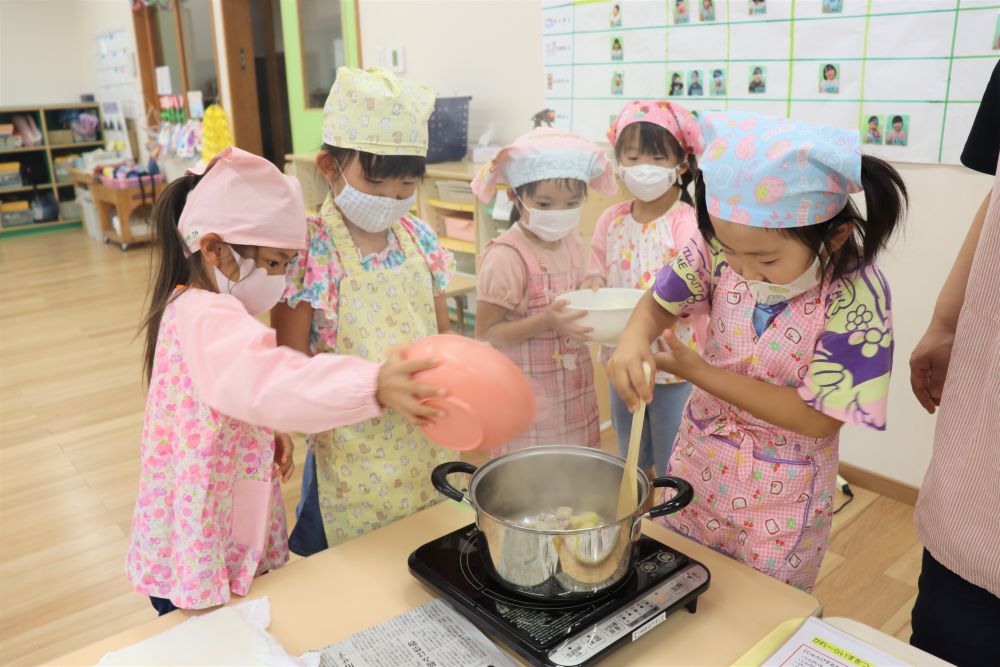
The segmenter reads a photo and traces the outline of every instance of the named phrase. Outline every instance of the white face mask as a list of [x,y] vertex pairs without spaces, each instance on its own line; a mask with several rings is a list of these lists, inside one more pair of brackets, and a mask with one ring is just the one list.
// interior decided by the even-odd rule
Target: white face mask
[[415,193],[404,199],[400,200],[389,197],[377,196],[361,192],[349,184],[341,168],[341,174],[344,178],[345,186],[341,193],[334,197],[334,202],[348,220],[363,230],[370,233],[377,233],[386,231],[398,220],[404,216],[412,207],[415,201]]
[[262,268],[256,268],[253,258],[242,258],[231,248],[229,249],[239,268],[239,278],[236,282],[231,280],[217,267],[213,267],[218,288],[220,293],[232,295],[240,301],[251,315],[258,315],[271,309],[278,303],[285,289],[285,274],[270,275]]
[[621,168],[624,182],[629,191],[637,198],[644,202],[654,201],[668,191],[679,180],[678,167],[669,168],[647,164]]
[[750,291],[758,304],[773,305],[793,298],[808,291],[820,283],[819,271],[821,267],[819,257],[816,257],[813,263],[797,278],[790,283],[784,285],[752,280],[747,280]]
[[528,220],[520,223],[545,242],[553,242],[561,240],[574,230],[579,224],[582,211],[581,207],[558,210],[543,210],[528,207],[518,196],[519,201],[528,213]]

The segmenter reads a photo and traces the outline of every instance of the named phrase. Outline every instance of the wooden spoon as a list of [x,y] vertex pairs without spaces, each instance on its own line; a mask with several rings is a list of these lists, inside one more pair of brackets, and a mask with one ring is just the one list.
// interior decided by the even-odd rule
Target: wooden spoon
[[[617,511],[617,516],[619,520],[624,518],[634,513],[638,504],[637,493],[637,465],[641,438],[643,430],[646,407],[645,401],[641,399],[633,415],[629,443],[622,480],[620,487]],[[648,363],[644,362],[643,369],[645,375],[652,383],[652,371]]]

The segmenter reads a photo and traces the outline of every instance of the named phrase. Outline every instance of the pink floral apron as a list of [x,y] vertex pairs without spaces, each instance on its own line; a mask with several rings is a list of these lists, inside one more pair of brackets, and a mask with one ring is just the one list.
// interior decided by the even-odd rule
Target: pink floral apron
[[[686,408],[669,465],[669,473],[691,481],[696,493],[690,506],[662,521],[677,531],[791,585],[807,590],[813,586],[827,545],[832,517],[832,499],[837,471],[839,435],[818,439],[781,429],[695,387]],[[801,386],[826,319],[824,304],[829,281],[793,299],[757,338],[751,319],[755,303],[745,281],[726,267],[719,278],[713,296],[705,356],[712,365],[766,382],[793,387]]]
[[170,304],[163,315],[148,395],[141,444],[142,469],[127,558],[127,574],[135,589],[144,594],[171,600],[178,608],[195,609],[220,605],[230,600],[230,594],[246,595],[255,576],[283,565],[288,560],[287,531],[279,481],[273,474],[274,441],[272,431],[222,415],[198,400],[177,338],[176,305]]
[[[599,417],[594,387],[593,368],[588,346],[568,339],[553,331],[549,331],[502,351],[522,369],[532,383],[537,399],[537,420],[526,433],[493,452],[494,456],[532,446],[547,445],[577,445],[595,447],[600,446]],[[571,256],[571,270],[561,273],[549,273],[539,261],[529,242],[519,234],[505,233],[490,243],[510,247],[519,253],[528,270],[527,307],[519,316],[527,317],[544,312],[559,295],[579,288],[583,263],[581,244],[575,235],[567,236],[565,242]]]

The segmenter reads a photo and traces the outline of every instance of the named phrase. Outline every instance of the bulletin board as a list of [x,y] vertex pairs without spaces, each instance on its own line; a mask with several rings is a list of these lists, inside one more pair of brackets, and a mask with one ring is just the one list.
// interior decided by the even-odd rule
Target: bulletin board
[[579,0],[542,2],[544,92],[547,106],[556,112],[555,124],[596,140],[605,140],[605,131],[626,100],[671,99],[698,113],[710,110],[742,110],[809,120],[836,126],[860,128],[865,151],[898,162],[957,163],[986,85],[1000,54],[1000,0]]

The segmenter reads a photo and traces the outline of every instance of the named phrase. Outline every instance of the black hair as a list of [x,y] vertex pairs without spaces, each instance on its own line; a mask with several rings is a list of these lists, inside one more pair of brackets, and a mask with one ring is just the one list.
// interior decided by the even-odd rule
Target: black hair
[[619,38],[614,38],[613,41],[613,46],[616,45],[620,48],[621,48],[621,42]]
[[718,78],[722,76],[723,74],[723,70],[719,69],[715,69],[714,71],[713,69],[713,76],[714,78]]
[[824,68],[824,73],[829,70],[833,70],[836,75],[837,70],[834,64],[826,64]]
[[763,75],[763,71],[761,67],[757,66],[758,67],[754,67],[753,74],[754,75],[760,74]]
[[868,123],[870,123],[874,120],[877,125],[879,121],[880,120],[878,116],[873,115],[868,118]]
[[903,124],[903,117],[899,115],[895,115],[892,119],[891,124],[894,124],[898,122]]
[[[864,193],[866,213],[863,217],[850,198],[845,205],[832,219],[819,224],[773,230],[801,242],[821,258],[823,275],[830,271],[833,280],[873,263],[885,247],[904,217],[908,203],[908,193],[901,175],[887,162],[869,155],[861,155],[861,183]],[[704,238],[710,240],[716,237],[707,206],[704,179],[699,172],[695,186],[699,230]],[[832,250],[831,242],[834,232],[845,225],[851,225],[851,232],[839,250]]]
[[677,81],[682,81],[683,79],[681,74],[675,71],[672,75],[672,81],[676,82]]
[[[515,188],[514,191],[520,200],[527,196],[533,196],[536,192],[539,185],[546,180],[555,181],[560,188],[568,190],[578,196],[585,197],[587,193],[587,183],[578,179],[570,178],[556,178],[552,179],[545,179],[524,184]],[[514,200],[510,216],[510,223],[514,225],[520,218],[519,201]]]
[[678,185],[681,191],[680,200],[690,205],[694,205],[689,190],[689,186],[698,170],[696,156],[685,151],[675,137],[662,126],[649,122],[639,121],[625,127],[618,138],[615,147],[615,155],[619,164],[626,144],[637,139],[634,134],[638,133],[638,142],[640,154],[656,156],[661,155],[667,156],[687,165],[687,170],[680,175]]
[[692,76],[697,76],[699,79],[700,77],[700,71],[698,70],[692,70],[691,73]]
[[373,179],[412,178],[422,178],[426,172],[426,159],[422,156],[394,155],[378,155],[360,150],[332,146],[324,143],[323,151],[335,159],[341,168],[345,168],[354,158],[358,159],[365,177]]
[[140,333],[145,333],[145,344],[143,362],[143,371],[146,381],[150,380],[155,358],[155,350],[163,314],[169,304],[178,292],[177,288],[181,286],[206,286],[203,257],[200,252],[188,254],[186,246],[178,231],[177,225],[188,195],[201,179],[201,175],[188,174],[176,179],[165,188],[155,204],[153,214],[154,222],[153,241],[158,259],[158,270],[151,272],[147,311],[140,326]]

